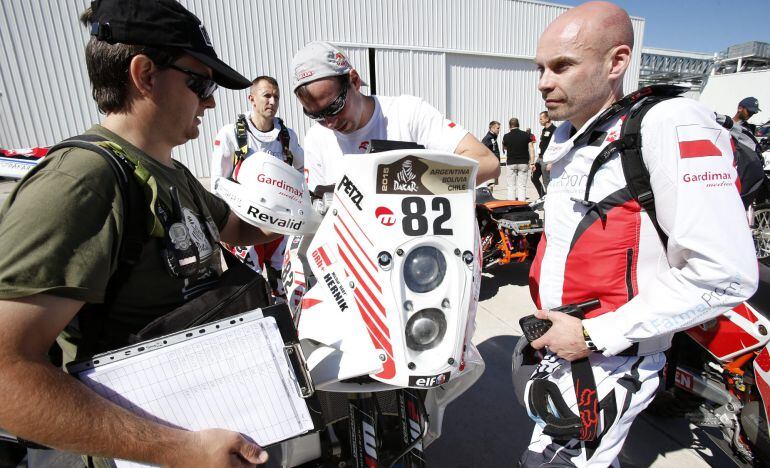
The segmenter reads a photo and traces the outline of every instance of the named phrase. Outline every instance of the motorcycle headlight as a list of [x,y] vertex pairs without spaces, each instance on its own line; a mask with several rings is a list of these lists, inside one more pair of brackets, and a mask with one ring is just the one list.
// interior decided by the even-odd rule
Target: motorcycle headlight
[[433,308],[421,310],[411,316],[406,325],[406,343],[409,348],[418,351],[422,351],[431,349],[438,345],[442,340],[446,331],[447,325],[446,318],[440,310]]
[[442,281],[445,275],[447,266],[444,256],[439,250],[431,246],[421,246],[410,252],[405,261],[403,266],[405,285],[414,292],[421,293],[430,291],[436,288]]

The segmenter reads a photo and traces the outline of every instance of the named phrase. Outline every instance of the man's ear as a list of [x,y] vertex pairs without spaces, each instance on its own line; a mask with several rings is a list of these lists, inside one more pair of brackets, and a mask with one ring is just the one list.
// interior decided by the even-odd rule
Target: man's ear
[[145,55],[139,54],[132,58],[129,67],[129,78],[134,87],[141,96],[146,96],[150,94],[155,82],[155,72],[157,71],[157,67],[151,59]]
[[359,90],[361,86],[362,82],[361,78],[357,71],[353,68],[349,73],[349,77],[351,85],[354,89]]
[[631,48],[627,45],[624,44],[613,47],[610,51],[609,60],[609,74],[608,78],[611,80],[622,80],[624,74],[630,64],[631,58]]

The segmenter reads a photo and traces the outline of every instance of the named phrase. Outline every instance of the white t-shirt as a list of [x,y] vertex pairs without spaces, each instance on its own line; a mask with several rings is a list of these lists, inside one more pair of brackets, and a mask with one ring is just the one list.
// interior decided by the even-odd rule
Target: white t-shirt
[[312,126],[305,137],[304,144],[307,160],[305,170],[307,174],[308,186],[312,191],[317,185],[333,185],[342,175],[341,158],[342,154],[354,154],[365,153],[372,139],[416,142],[430,149],[452,153],[468,132],[458,124],[447,119],[435,108],[421,99],[413,96],[403,95],[398,97],[374,96],[375,108],[371,119],[364,127],[350,134],[336,132],[317,123]]
[[[221,128],[215,139],[211,163],[211,189],[217,177],[229,177],[233,168],[232,159],[237,147],[235,132],[235,122]],[[246,157],[256,152],[262,152],[273,155],[281,160],[286,161],[281,142],[279,140],[280,125],[277,118],[273,118],[273,130],[266,132],[261,132],[256,128],[251,119],[251,112],[247,116],[247,123],[248,151]],[[304,165],[304,153],[299,143],[296,133],[291,129],[287,127],[290,139],[289,149],[294,154],[293,166],[301,171]]]

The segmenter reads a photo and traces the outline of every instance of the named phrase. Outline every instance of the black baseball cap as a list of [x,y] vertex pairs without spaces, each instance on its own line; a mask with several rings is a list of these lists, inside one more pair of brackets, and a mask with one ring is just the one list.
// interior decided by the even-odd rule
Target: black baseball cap
[[252,85],[250,81],[218,58],[206,29],[199,19],[175,0],[96,0],[91,3],[92,14],[91,33],[96,39],[113,44],[118,43],[156,47],[169,47],[180,48],[213,70],[213,80],[221,86],[231,89],[244,89]]
[[760,111],[758,99],[754,97],[747,97],[739,102],[739,106],[743,107],[751,113],[755,114]]

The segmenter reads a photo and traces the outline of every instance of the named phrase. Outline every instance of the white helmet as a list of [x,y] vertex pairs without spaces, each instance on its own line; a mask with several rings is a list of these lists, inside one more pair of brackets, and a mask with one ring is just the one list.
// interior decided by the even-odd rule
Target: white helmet
[[312,207],[309,193],[304,182],[303,174],[276,157],[262,152],[258,152],[249,156],[242,162],[235,175],[236,181],[221,177],[216,179],[214,185],[214,193],[223,199],[238,216],[247,223],[274,232],[290,235],[300,235],[315,231],[320,223],[321,217]]

